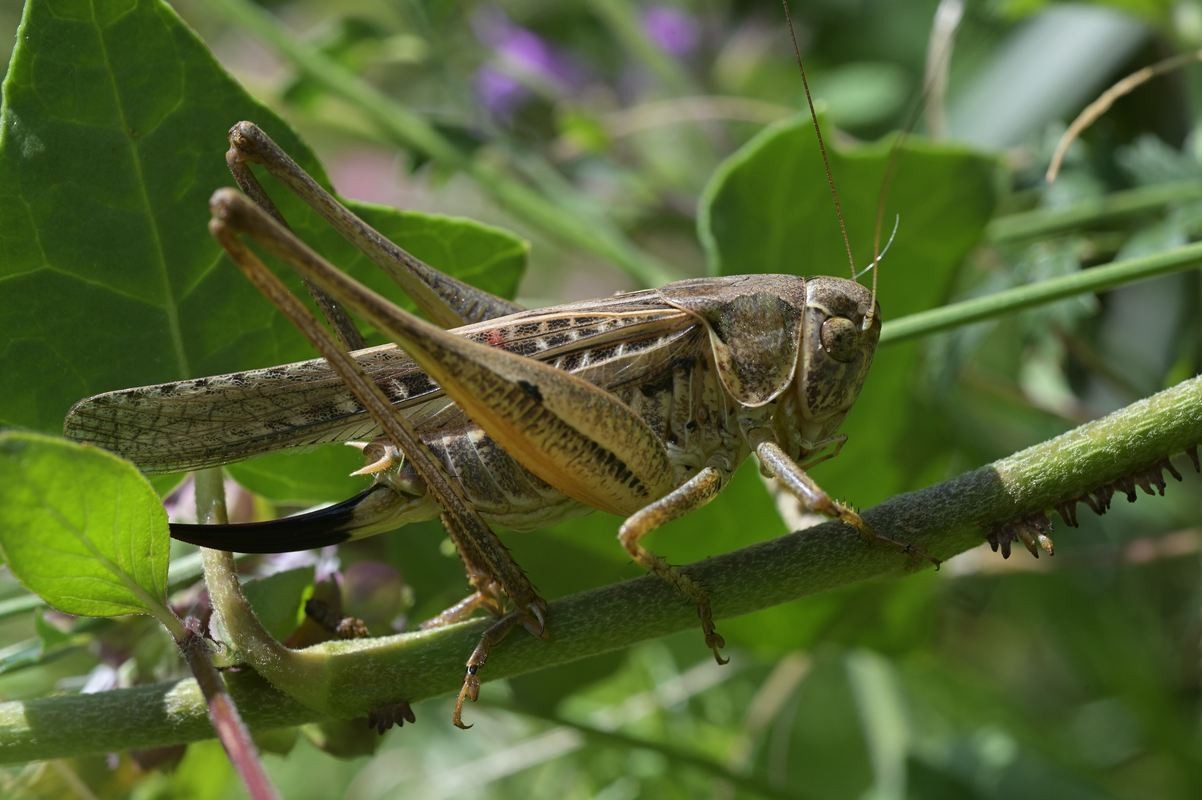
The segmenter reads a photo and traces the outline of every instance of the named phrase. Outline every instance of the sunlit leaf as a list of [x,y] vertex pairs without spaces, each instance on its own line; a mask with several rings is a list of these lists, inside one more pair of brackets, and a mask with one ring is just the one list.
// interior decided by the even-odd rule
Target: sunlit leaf
[[103,451],[36,434],[9,432],[0,434],[0,545],[11,570],[29,589],[63,612],[89,616],[110,616],[133,613],[161,614],[166,592],[168,557],[167,517],[156,493],[142,475],[129,464]]

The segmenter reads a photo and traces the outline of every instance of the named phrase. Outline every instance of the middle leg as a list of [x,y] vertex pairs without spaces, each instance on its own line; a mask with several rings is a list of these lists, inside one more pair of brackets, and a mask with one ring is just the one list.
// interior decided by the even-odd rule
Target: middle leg
[[725,644],[724,640],[716,631],[708,595],[702,587],[664,559],[643,547],[640,540],[658,527],[705,505],[719,493],[729,478],[729,471],[710,464],[679,487],[630,516],[621,527],[618,535],[619,541],[637,563],[662,578],[695,603],[707,646],[712,650],[718,664],[728,663],[720,653]]
[[754,448],[764,474],[776,479],[809,510],[840,521],[855,529],[862,539],[870,543],[891,547],[906,555],[928,560],[938,568],[940,560],[928,555],[914,544],[897,540],[876,531],[853,509],[828,495],[774,440],[761,440]]

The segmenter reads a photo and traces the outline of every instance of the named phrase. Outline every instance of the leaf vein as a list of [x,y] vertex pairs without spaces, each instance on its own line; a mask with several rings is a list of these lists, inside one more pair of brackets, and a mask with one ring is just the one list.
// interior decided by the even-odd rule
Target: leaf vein
[[149,229],[155,247],[156,265],[162,278],[164,297],[163,307],[166,312],[171,341],[181,374],[190,376],[191,372],[184,346],[176,299],[172,294],[172,287],[160,230],[147,190],[145,173],[140,151],[129,138],[130,128],[110,58],[107,43],[97,17],[95,0],[89,4],[110,88],[126,142],[129,148],[139,194],[150,224]]

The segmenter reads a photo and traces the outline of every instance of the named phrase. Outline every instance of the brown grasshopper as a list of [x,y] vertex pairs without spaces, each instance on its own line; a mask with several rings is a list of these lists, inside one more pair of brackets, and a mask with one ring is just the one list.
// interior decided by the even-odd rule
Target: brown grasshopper
[[[257,127],[244,121],[232,127],[227,161],[242,192],[224,188],[212,195],[210,230],[245,275],[310,339],[324,358],[277,367],[106,393],[80,401],[66,417],[66,435],[117,452],[148,472],[170,472],[216,466],[277,449],[346,440],[361,440],[374,486],[339,505],[298,517],[241,525],[172,525],[173,537],[205,546],[242,552],[278,552],[319,547],[440,516],[464,563],[473,594],[426,624],[446,624],[484,607],[499,617],[470,657],[452,721],[462,727],[462,702],[478,696],[479,672],[492,646],[517,623],[542,637],[546,605],[490,527],[533,529],[593,507],[625,516],[617,538],[635,561],[674,585],[697,609],[705,639],[720,664],[722,645],[704,588],[640,544],[650,531],[711,501],[749,454],[806,508],[845,522],[866,539],[915,555],[917,549],[874,532],[855,511],[825,494],[804,469],[837,454],[845,439],[836,432],[866,378],[881,328],[875,293],[851,279],[766,274],[679,281],[660,288],[529,311],[440,273],[399,248],[342,206]],[[395,278],[434,324],[406,312],[332,266],[291,233],[250,170],[251,162],[262,165]],[[244,236],[300,272],[343,341],[336,340],[242,241]],[[397,344],[347,351],[362,342],[342,306],[363,317]]]
[[[373,487],[339,505],[299,517],[240,526],[172,525],[173,537],[210,547],[243,552],[282,552],[346,541],[441,516],[463,559],[474,594],[434,620],[449,623],[482,606],[500,615],[506,597],[518,611],[502,619],[473,655],[461,701],[478,693],[477,673],[492,643],[518,621],[541,636],[545,604],[489,527],[495,523],[518,530],[536,528],[592,507],[626,516],[618,539],[637,562],[670,582],[696,605],[707,643],[721,662],[721,646],[704,589],[639,543],[651,530],[712,500],[749,453],[807,508],[844,521],[866,538],[912,554],[913,547],[876,534],[853,510],[829,497],[803,469],[836,453],[844,440],[836,430],[859,394],[880,332],[879,309],[869,288],[843,278],[758,275],[677,281],[662,288],[528,311],[439,273],[393,245],[338,203],[254,125],[243,122],[231,129],[229,161],[247,194],[224,188],[213,195],[211,230],[239,267],[314,343],[325,358],[265,369],[106,393],[80,401],[65,420],[66,435],[119,453],[150,473],[211,467],[277,449],[332,441],[365,440]],[[261,163],[389,271],[443,329],[393,305],[326,262],[274,218],[246,162]],[[307,280],[390,336],[398,344],[346,352],[242,242],[243,234],[295,267]]]

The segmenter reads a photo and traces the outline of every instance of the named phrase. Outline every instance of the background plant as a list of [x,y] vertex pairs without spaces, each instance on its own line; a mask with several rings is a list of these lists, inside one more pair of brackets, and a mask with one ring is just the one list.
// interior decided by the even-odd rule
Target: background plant
[[[1030,785],[1088,794],[1186,794],[1196,773],[1196,591],[1199,506],[1197,481],[1061,535],[1054,565],[966,556],[938,574],[857,587],[723,623],[737,662],[717,671],[690,634],[510,682],[511,713],[479,713],[483,735],[460,737],[437,702],[418,707],[422,729],[377,740],[312,728],[281,739],[267,766],[285,793],[376,795],[396,785],[446,793],[483,782],[501,796],[572,784],[581,793],[692,795],[713,785],[667,744],[687,742],[690,754],[793,794],[899,793],[1010,794]],[[671,275],[762,270],[842,273],[845,267],[824,183],[805,127],[784,122],[798,110],[799,84],[775,6],[628,6],[622,3],[410,6],[401,11],[364,1],[334,20],[325,4],[275,3],[262,31],[253,6],[229,0],[178,6],[226,65],[321,152],[342,194],[499,223],[532,241],[524,301],[589,296]],[[978,147],[917,145],[902,156],[889,207],[903,218],[882,279],[886,318],[1102,261],[1181,245],[1196,228],[1193,94],[1190,74],[1156,83],[1098,125],[1054,190],[1035,180],[1055,124],[1115,76],[1155,51],[1191,45],[1189,9],[1154,4],[1137,19],[1099,10],[972,8],[957,39],[948,97],[934,99],[951,138]],[[85,213],[91,194],[61,180],[21,209],[30,153],[4,150],[4,375],[20,377],[0,411],[5,422],[54,432],[70,400],[94,391],[305,356],[301,345],[217,263],[204,234],[205,175],[221,182],[221,133],[238,117],[273,121],[210,72],[203,52],[165,44],[114,4],[57,4],[113,36],[127,24],[130,47],[107,50],[147,87],[187,85],[201,106],[157,152],[136,118],[106,130],[83,88],[97,89],[78,48],[40,49],[31,57],[25,107],[7,88],[6,145],[39,106],[65,122],[55,154],[74,131],[83,188],[129,179],[117,160],[87,156],[106,140],[174,168],[142,182],[161,211],[124,207],[126,225]],[[885,348],[848,428],[848,449],[816,474],[829,489],[865,505],[1010,452],[1198,371],[1198,277],[1186,275],[1044,309],[914,344]],[[798,13],[817,90],[842,137],[834,165],[858,251],[864,261],[887,147],[854,146],[899,124],[915,91],[931,15],[851,14],[834,5]],[[398,613],[417,619],[462,594],[463,580],[436,527],[422,527],[309,560],[271,559],[254,569],[279,573],[259,590],[286,634],[307,584],[341,580],[350,609],[386,632]],[[178,669],[174,653],[138,622],[101,626],[35,610],[12,585],[0,690],[6,698],[148,680]],[[508,540],[541,589],[552,597],[636,574],[612,539],[615,520],[601,516]],[[681,563],[784,531],[754,473],[745,470],[724,501],[656,536],[654,547]],[[500,231],[387,216],[431,262],[514,287],[525,248]],[[20,220],[57,220],[84,234],[49,256],[82,269],[129,252],[122,287],[180,324],[150,329],[121,306],[28,269],[41,256]],[[263,502],[283,507],[346,494],[349,455],[336,449],[241,467],[233,474]],[[114,794],[140,779],[144,792],[189,783],[220,791],[230,775],[219,750],[193,745],[176,771],[143,777],[85,758],[18,778],[41,792],[73,775]],[[162,264],[194,271],[181,300],[135,268],[140,231],[161,233]],[[1155,193],[1139,213],[1112,214],[1108,192]],[[148,91],[142,113],[170,118],[164,92]],[[317,746],[359,754],[350,762],[303,756]],[[214,144],[183,146],[183,129]]]

